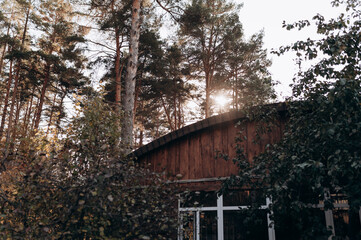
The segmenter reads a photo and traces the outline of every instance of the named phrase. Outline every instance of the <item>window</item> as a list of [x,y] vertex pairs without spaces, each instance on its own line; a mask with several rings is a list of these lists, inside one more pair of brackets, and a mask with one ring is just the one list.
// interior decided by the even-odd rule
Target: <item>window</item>
[[[335,236],[335,239],[361,239],[361,207],[358,213],[350,211],[349,206],[348,200],[344,194],[333,194],[325,194],[325,200],[332,199],[334,208],[331,210],[325,210],[326,225],[332,230],[332,235]],[[324,209],[324,204],[320,203],[318,207]]]
[[273,226],[266,211],[267,206],[266,201],[260,206],[260,210],[256,217],[250,220],[246,210],[248,208],[250,201],[257,199],[257,193],[248,191],[237,191],[231,192],[225,196],[217,196],[215,192],[191,192],[182,198],[179,204],[180,226],[178,240],[245,240],[249,239],[256,240],[261,240],[274,239],[274,231]]
[[[273,240],[294,239],[300,239],[300,229],[296,228],[297,223],[291,218],[284,217],[278,218],[275,212],[275,216],[278,221],[278,227],[274,230],[274,225],[265,209],[270,203],[269,199],[264,200],[260,198],[260,194],[256,191],[232,191],[223,196],[217,196],[215,192],[203,192],[199,191],[190,193],[183,197],[179,203],[179,214],[181,223],[179,227],[178,240],[269,240]],[[335,239],[361,239],[361,210],[357,213],[349,212],[349,204],[344,195],[336,194],[329,194],[323,198],[327,200],[331,198],[333,201],[334,210],[325,210],[325,205],[323,200],[298,215],[297,220],[319,231],[319,234],[324,236],[326,229],[331,230]],[[251,216],[247,210],[250,203],[259,203],[259,211],[257,210],[256,214]]]

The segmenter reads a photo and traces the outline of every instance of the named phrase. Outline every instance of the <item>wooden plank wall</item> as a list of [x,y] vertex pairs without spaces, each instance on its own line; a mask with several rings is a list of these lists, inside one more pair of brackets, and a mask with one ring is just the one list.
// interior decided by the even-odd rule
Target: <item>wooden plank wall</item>
[[173,180],[177,174],[182,176],[181,180],[221,177],[226,177],[237,173],[237,168],[232,161],[226,161],[222,159],[215,159],[216,151],[228,154],[231,160],[235,155],[235,149],[236,143],[235,138],[240,135],[240,128],[242,131],[244,140],[241,144],[245,151],[249,161],[252,161],[253,157],[261,153],[267,144],[276,142],[280,140],[284,127],[284,123],[280,122],[279,126],[275,126],[271,132],[267,132],[261,135],[258,143],[255,142],[257,124],[254,122],[248,122],[236,127],[236,121],[232,121],[205,128],[187,135],[170,142],[140,157],[139,160],[150,165],[152,170],[165,173],[167,178]]

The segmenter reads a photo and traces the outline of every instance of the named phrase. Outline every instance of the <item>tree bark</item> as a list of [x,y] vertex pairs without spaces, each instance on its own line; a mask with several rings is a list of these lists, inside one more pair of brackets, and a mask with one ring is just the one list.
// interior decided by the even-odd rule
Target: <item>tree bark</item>
[[56,103],[56,98],[57,94],[55,92],[52,103],[51,110],[49,118],[49,122],[48,123],[46,135],[48,135],[48,134],[50,130],[50,128],[52,124],[52,120],[54,112],[54,110]]
[[210,84],[210,75],[208,71],[205,72],[206,78],[206,90],[205,88],[206,94],[205,111],[205,116],[206,118],[210,117],[211,114],[210,109],[210,93],[211,89]]
[[50,76],[50,64],[47,64],[45,76],[42,88],[41,95],[39,101],[39,103],[37,109],[35,118],[34,131],[35,132],[37,131],[40,123],[41,115],[44,101],[45,97],[45,95],[49,80]]
[[175,129],[173,126],[172,119],[169,112],[166,107],[163,97],[162,96],[160,97],[162,104],[163,107],[168,120],[168,121],[171,131],[174,131]]
[[10,90],[12,81],[12,69],[13,61],[11,60],[10,62],[9,77],[7,85],[5,100],[4,105],[1,122],[0,127],[0,138],[1,140],[2,136],[4,128],[7,112],[9,101]]
[[30,99],[28,102],[28,103],[24,117],[23,126],[23,137],[27,136],[28,127],[29,125],[29,121],[31,113],[32,106],[34,97],[35,87],[34,85]]
[[14,88],[11,102],[10,113],[9,111],[8,127],[6,133],[6,138],[4,154],[3,156],[4,156],[1,162],[2,168],[1,170],[6,170],[5,163],[6,163],[10,152],[9,153],[10,149],[11,134],[13,126],[13,118],[16,101],[16,98],[17,94],[20,71],[21,65],[21,60],[19,60],[17,66],[17,68],[15,77]]
[[120,33],[118,28],[115,28],[116,42],[116,50],[115,69],[116,76],[115,81],[115,85],[116,90],[115,97],[116,108],[120,113],[121,107],[121,77],[120,58],[121,53],[120,48]]
[[61,113],[63,112],[61,112],[63,108],[64,100],[66,96],[66,92],[65,90],[62,96],[61,96],[59,105],[58,106],[59,111],[59,115],[57,119],[56,124],[57,132],[56,130],[57,135],[57,137],[61,129]]
[[[7,44],[5,43],[3,47],[3,48],[0,60],[0,75],[2,72],[3,65],[4,59],[4,57],[6,52]],[[7,36],[9,36],[10,29],[10,25],[9,23],[7,30]]]
[[130,36],[129,47],[129,59],[127,65],[127,74],[125,80],[125,95],[123,107],[124,111],[124,118],[122,128],[121,138],[123,145],[126,149],[127,154],[131,151],[133,144],[133,122],[135,90],[135,77],[137,72],[138,58],[139,43],[140,27],[140,4],[141,0],[133,0],[132,7],[132,19]]
[[[17,63],[14,83],[14,87],[9,115],[8,126],[6,136],[5,148],[3,156],[3,158],[0,163],[2,168],[1,170],[6,170],[5,164],[9,155],[9,151],[11,136],[12,127],[13,123],[13,119],[15,104],[16,97],[18,92],[18,84],[20,76],[21,60],[20,58]],[[24,45],[26,36],[28,22],[30,14],[30,7],[28,7],[26,14],[26,16],[24,26],[24,30],[22,38],[21,46],[21,50],[23,50]]]
[[19,95],[16,100],[16,110],[14,122],[14,126],[12,130],[12,134],[10,140],[11,145],[10,148],[11,152],[14,151],[15,144],[15,140],[18,133],[19,128],[18,124],[20,115],[20,110],[21,112],[22,105],[20,105],[21,100]]

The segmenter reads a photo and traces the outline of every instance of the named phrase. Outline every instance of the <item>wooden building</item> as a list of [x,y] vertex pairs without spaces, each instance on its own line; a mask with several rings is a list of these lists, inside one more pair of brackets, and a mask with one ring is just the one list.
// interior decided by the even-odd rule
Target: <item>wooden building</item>
[[[231,196],[217,196],[216,191],[220,189],[221,183],[225,178],[238,173],[237,166],[231,161],[227,161],[222,158],[216,158],[217,153],[227,154],[231,160],[235,155],[236,139],[242,129],[244,139],[241,143],[250,162],[251,160],[263,150],[266,145],[280,140],[285,123],[286,108],[284,104],[266,105],[266,109],[277,109],[281,120],[271,131],[261,135],[258,143],[253,142],[256,136],[257,122],[253,121],[247,121],[244,112],[231,112],[211,117],[170,133],[138,149],[134,153],[140,163],[149,165],[153,171],[164,173],[167,179],[181,188],[190,191],[186,198],[179,202],[179,210],[182,223],[179,229],[179,239],[193,239],[197,240],[220,239],[275,239],[274,229],[266,227],[272,223],[264,210],[263,222],[251,228],[258,229],[245,238],[244,232],[247,226],[239,227],[237,222],[241,221],[240,216],[234,215],[240,208],[248,207],[251,195],[250,191],[239,191]],[[267,203],[265,199],[263,208],[267,208]],[[262,231],[257,230],[262,227]]]
[[272,130],[272,131],[262,135],[260,141],[255,143],[257,123],[254,121],[248,121],[242,122],[245,118],[245,114],[241,112],[230,112],[208,118],[185,127],[170,133],[136,150],[134,153],[140,162],[150,165],[152,170],[156,172],[164,172],[169,180],[174,180],[178,183],[190,187],[196,183],[204,183],[194,187],[198,190],[218,190],[218,185],[216,188],[213,184],[204,184],[207,182],[217,182],[233,174],[237,174],[237,167],[232,161],[216,158],[217,153],[227,154],[230,159],[235,156],[236,137],[240,137],[241,128],[246,139],[241,143],[249,160],[252,161],[253,157],[261,153],[266,144],[273,143],[279,141],[281,137],[285,122],[285,104],[275,104],[266,106],[266,108],[276,108],[280,116],[280,122]]
[[[165,177],[173,184],[177,184],[180,189],[184,190],[187,194],[180,196],[178,207],[180,219],[180,225],[178,231],[178,240],[209,240],[264,239],[276,240],[275,229],[266,209],[270,203],[270,199],[257,199],[257,191],[245,190],[236,190],[224,196],[215,194],[220,188],[223,180],[238,173],[237,166],[230,160],[226,161],[222,158],[216,158],[217,153],[227,154],[231,160],[235,154],[236,138],[241,136],[244,140],[240,143],[248,159],[251,163],[253,158],[264,150],[266,145],[274,143],[280,140],[287,120],[286,104],[274,104],[265,106],[264,111],[275,110],[278,115],[277,121],[270,130],[258,136],[258,141],[254,141],[257,137],[257,130],[260,124],[256,121],[250,121],[243,112],[231,112],[211,117],[170,133],[140,148],[133,152],[139,162],[149,165],[153,171],[164,173]],[[245,217],[241,210],[248,207],[251,201],[260,201],[261,205],[258,221],[250,223],[245,222]],[[334,227],[332,213],[325,211],[326,224]],[[279,235],[277,240],[288,239],[287,237]],[[345,205],[340,207],[349,207]]]

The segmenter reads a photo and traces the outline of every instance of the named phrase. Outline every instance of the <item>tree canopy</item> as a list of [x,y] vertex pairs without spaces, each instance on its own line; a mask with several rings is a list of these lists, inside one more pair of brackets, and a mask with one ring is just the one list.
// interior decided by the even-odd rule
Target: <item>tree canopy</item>
[[[238,157],[234,159],[238,164],[240,168],[238,177],[230,180],[228,184],[261,189],[264,195],[272,199],[271,209],[276,229],[277,239],[324,239],[330,235],[352,239],[360,239],[360,233],[357,229],[358,215],[361,204],[361,123],[361,74],[360,1],[333,1],[332,5],[347,4],[347,12],[335,19],[326,20],[320,15],[316,15],[313,19],[317,27],[317,32],[323,35],[322,39],[314,40],[299,41],[292,45],[280,48],[278,55],[291,50],[296,52],[300,62],[309,59],[318,59],[317,63],[304,72],[299,72],[293,87],[293,96],[287,103],[289,120],[282,141],[266,148],[265,153],[255,158],[252,163],[248,163],[240,148]],[[324,213],[314,205],[323,202],[323,208],[333,210],[333,214],[339,214],[340,209],[334,205],[341,201],[347,202],[349,206],[347,211],[350,227],[343,231],[335,224],[335,229],[331,229],[329,224],[324,222]],[[292,24],[285,24],[284,27],[288,29],[308,27],[310,21],[302,21]],[[274,115],[270,113],[265,116],[255,115],[260,118],[268,119]],[[272,124],[272,121],[265,120],[264,125]]]

